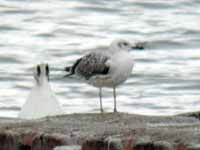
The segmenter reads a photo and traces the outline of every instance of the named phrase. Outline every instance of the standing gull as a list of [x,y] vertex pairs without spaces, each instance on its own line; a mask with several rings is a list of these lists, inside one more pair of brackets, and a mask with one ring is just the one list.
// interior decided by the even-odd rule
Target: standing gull
[[51,116],[55,115],[62,114],[62,110],[54,94],[51,89],[50,85],[49,84],[49,66],[46,64],[41,64],[36,67],[35,66],[34,74],[35,84],[31,91],[27,100],[23,106],[20,113],[19,112],[19,117],[25,119],[36,119],[47,116]]
[[78,75],[79,76],[84,79],[87,83],[99,88],[100,106],[100,111],[103,112],[102,99],[102,88],[105,87],[113,88],[114,106],[114,112],[117,112],[116,95],[116,87],[125,82],[130,75],[134,64],[133,59],[130,55],[129,52],[130,49],[134,49],[136,47],[132,47],[132,46],[128,41],[124,40],[115,40],[117,41],[113,41],[108,49],[97,50],[90,53],[77,60],[72,66],[64,68],[66,69],[64,70],[70,73],[65,76],[70,76],[74,74]]

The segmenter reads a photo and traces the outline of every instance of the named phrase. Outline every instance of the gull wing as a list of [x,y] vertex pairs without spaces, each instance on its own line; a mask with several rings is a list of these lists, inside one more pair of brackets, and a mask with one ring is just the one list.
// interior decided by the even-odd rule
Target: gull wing
[[84,78],[87,80],[91,77],[97,75],[104,75],[108,74],[109,70],[109,66],[105,63],[109,60],[109,57],[101,53],[97,53],[93,52],[93,53],[88,54],[81,58],[77,60],[77,62],[73,65],[75,73]]

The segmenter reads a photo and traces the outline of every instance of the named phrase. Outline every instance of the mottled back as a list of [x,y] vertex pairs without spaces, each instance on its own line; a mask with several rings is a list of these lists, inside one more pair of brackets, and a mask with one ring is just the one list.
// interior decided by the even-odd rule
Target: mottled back
[[101,54],[101,55],[97,53],[93,52],[95,53],[91,53],[87,55],[86,55],[80,59],[79,59],[77,64],[76,65],[75,72],[79,75],[83,77],[87,80],[91,77],[95,75],[103,75],[107,74],[109,70],[109,66],[106,65],[106,61],[110,58],[106,56]]

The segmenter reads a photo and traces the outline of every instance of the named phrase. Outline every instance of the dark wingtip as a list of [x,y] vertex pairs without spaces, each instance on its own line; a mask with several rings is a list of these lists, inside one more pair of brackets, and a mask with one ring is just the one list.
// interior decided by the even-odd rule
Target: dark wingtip
[[69,72],[71,71],[71,67],[66,67],[65,66],[64,71]]
[[65,78],[69,77],[73,75],[72,73],[68,74],[67,74],[62,77]]
[[69,73],[70,74],[68,74],[63,77],[68,77],[75,74],[75,70],[77,66],[80,62],[82,59],[78,59],[73,65],[73,66],[68,67],[68,66],[64,68],[65,71]]

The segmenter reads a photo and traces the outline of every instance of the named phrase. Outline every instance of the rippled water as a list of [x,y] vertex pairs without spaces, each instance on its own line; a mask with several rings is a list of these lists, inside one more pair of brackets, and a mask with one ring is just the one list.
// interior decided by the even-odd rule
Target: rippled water
[[[145,50],[141,50],[133,51],[131,54],[135,60],[135,66],[131,78],[122,86],[117,90],[118,94],[118,107],[119,111],[152,115],[168,115],[190,111],[199,110],[200,106],[200,21],[200,2],[197,0],[175,0],[171,1],[161,0],[120,0],[116,1],[112,0],[108,1],[104,0],[75,0],[71,1],[65,0],[58,0],[54,1],[48,0],[0,0],[0,16],[1,20],[0,25],[0,116],[16,117],[27,97],[33,84],[32,69],[35,64],[42,62],[48,62],[51,67],[51,85],[64,109],[66,113],[79,112],[99,112],[99,107],[98,90],[76,79],[63,79],[64,72],[58,71],[65,66],[72,64],[74,60],[78,58],[89,50],[107,46],[113,39],[122,38],[128,39],[132,42],[140,41],[145,42]],[[104,89],[103,98],[103,104],[107,111],[113,111],[113,104],[112,91],[109,89]]]

